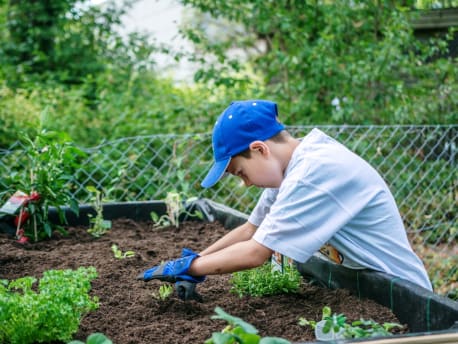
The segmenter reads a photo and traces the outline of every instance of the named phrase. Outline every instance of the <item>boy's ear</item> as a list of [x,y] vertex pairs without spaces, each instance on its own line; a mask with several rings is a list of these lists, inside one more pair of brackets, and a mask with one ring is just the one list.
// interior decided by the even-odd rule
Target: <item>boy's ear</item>
[[269,148],[265,142],[261,141],[257,140],[259,141],[254,141],[249,145],[250,150],[259,152],[263,155],[269,153]]

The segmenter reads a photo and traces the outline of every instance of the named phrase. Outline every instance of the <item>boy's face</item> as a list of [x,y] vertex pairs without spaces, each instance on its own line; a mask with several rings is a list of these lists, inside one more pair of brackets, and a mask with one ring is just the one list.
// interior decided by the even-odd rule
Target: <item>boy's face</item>
[[239,155],[232,158],[227,170],[228,173],[240,177],[247,186],[255,185],[256,186],[266,188],[278,188],[283,180],[283,171],[279,162],[270,154],[269,150],[264,150],[252,149],[250,158]]

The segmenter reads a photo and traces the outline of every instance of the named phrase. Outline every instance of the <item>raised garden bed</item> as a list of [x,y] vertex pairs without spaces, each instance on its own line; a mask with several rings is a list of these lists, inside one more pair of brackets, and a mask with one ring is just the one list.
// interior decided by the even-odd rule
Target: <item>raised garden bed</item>
[[[68,238],[56,234],[52,239],[33,244],[22,245],[14,242],[8,235],[2,234],[0,238],[0,278],[14,279],[28,275],[39,278],[43,271],[51,269],[76,269],[81,266],[95,266],[100,277],[93,281],[91,294],[100,297],[100,308],[86,315],[75,338],[82,340],[94,332],[102,332],[112,339],[114,343],[202,343],[215,331],[220,331],[226,324],[219,320],[211,320],[216,306],[254,325],[262,336],[276,336],[300,343],[315,341],[312,330],[298,325],[298,317],[319,320],[323,306],[330,306],[333,312],[343,313],[351,320],[370,318],[378,322],[399,322],[407,325],[410,336],[443,335],[458,337],[458,330],[450,329],[458,317],[458,304],[405,282],[390,278],[384,274],[369,272],[353,272],[317,259],[298,266],[303,275],[319,283],[304,283],[300,294],[262,297],[247,297],[241,298],[230,292],[230,275],[210,277],[197,287],[203,298],[203,302],[192,301],[184,302],[175,295],[165,300],[159,300],[153,297],[162,283],[157,281],[145,283],[135,279],[139,272],[166,259],[178,257],[183,246],[200,251],[223,235],[228,230],[245,220],[245,215],[210,201],[202,200],[193,204],[203,212],[207,222],[183,222],[180,228],[154,229],[150,217],[150,211],[165,213],[165,204],[161,202],[151,202],[108,204],[104,205],[104,218],[113,220],[113,228],[100,238],[95,238],[86,231],[89,221],[87,214],[95,214],[90,206],[81,206],[79,218],[68,214],[70,225]],[[134,258],[116,259],[111,248],[114,243],[123,251],[135,251]]]

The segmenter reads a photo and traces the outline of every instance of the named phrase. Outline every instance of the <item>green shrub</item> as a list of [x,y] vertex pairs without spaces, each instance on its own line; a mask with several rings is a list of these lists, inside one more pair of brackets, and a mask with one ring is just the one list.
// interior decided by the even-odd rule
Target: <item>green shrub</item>
[[88,294],[91,288],[90,282],[98,276],[94,267],[81,267],[76,270],[53,270],[45,271],[39,282],[37,291],[34,290],[33,285],[37,280],[33,277],[24,277],[12,281],[2,280],[0,284],[0,343],[23,344],[40,342],[65,341],[71,340],[73,334],[78,330],[81,319],[85,314],[98,308],[98,297],[90,297]]
[[262,296],[286,293],[294,293],[298,291],[301,283],[301,275],[294,266],[286,265],[283,272],[273,268],[272,264],[268,262],[257,268],[246,270],[233,273],[230,282],[232,284],[231,291],[241,297],[246,295],[257,296]]

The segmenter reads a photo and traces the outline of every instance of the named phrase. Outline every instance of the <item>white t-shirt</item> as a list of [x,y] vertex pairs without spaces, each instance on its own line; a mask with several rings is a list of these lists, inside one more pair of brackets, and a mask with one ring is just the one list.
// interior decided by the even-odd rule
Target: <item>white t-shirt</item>
[[387,273],[410,281],[432,291],[431,284],[422,262],[413,251],[408,241],[405,229],[395,201],[388,187],[376,170],[360,157],[318,129],[313,129],[302,141],[293,153],[280,188],[264,190],[248,221],[258,227],[253,237],[259,243],[299,262],[305,262],[326,243],[332,245],[343,257],[343,265],[354,268],[367,268]]

